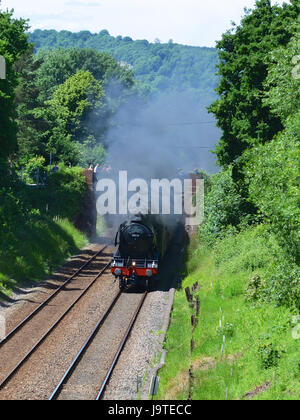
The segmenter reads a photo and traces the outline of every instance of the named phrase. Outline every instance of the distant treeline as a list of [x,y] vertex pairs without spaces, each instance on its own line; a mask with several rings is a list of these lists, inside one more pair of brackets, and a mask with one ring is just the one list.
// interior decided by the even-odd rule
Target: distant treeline
[[216,66],[218,62],[217,50],[213,48],[185,46],[174,43],[171,39],[167,44],[163,44],[157,39],[154,43],[150,43],[146,40],[133,41],[131,37],[111,36],[106,29],[97,34],[93,34],[88,31],[73,33],[68,31],[42,30],[36,30],[29,36],[30,42],[35,43],[35,50],[43,49],[66,48],[90,48],[95,50],[112,54],[115,59],[123,65],[134,71],[135,78],[140,82],[143,87],[154,93],[174,91],[175,90],[189,92],[200,97],[206,97],[207,104],[215,99],[214,90],[217,86]]

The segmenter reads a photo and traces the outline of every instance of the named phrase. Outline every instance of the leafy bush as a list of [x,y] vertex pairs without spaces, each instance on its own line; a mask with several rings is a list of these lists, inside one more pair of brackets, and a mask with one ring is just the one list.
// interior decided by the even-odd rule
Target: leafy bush
[[78,167],[68,168],[60,163],[58,172],[53,172],[48,175],[46,186],[38,189],[28,189],[28,197],[33,208],[39,209],[41,213],[53,217],[67,218],[72,222],[78,213],[83,202],[86,189],[86,181],[82,173],[82,169]]
[[217,330],[217,335],[222,337],[224,336],[228,338],[232,338],[234,335],[234,327],[232,323],[228,323],[228,322],[226,323],[222,327],[218,327]]
[[273,347],[272,343],[270,344],[259,347],[258,352],[259,355],[261,360],[262,365],[264,369],[268,369],[272,367],[277,367],[280,359],[280,352]]
[[[300,308],[300,269],[293,259],[289,252],[285,251],[281,246],[280,241],[276,235],[268,225],[259,225],[240,232],[238,235],[234,234],[216,242],[213,249],[215,263],[217,267],[221,267],[224,278],[224,284],[218,294],[222,294],[228,297],[238,296],[244,293],[246,300],[252,303],[263,302],[272,302],[279,306],[284,306],[292,308]],[[228,275],[230,276],[230,283],[226,284],[226,280]]]
[[[16,284],[31,280],[41,280],[68,257],[87,242],[86,237],[75,229],[70,222],[76,214],[82,202],[86,184],[80,168],[61,168],[59,172],[51,174],[47,187],[39,188],[31,188],[23,184],[12,174],[6,180],[6,186],[0,189],[0,292],[9,293]],[[46,214],[46,203],[49,203],[49,210]]]
[[21,219],[15,220],[14,227],[9,233],[9,238],[4,236],[8,232],[1,232],[1,240],[6,239],[5,243],[9,243],[9,250],[1,247],[0,252],[0,291],[5,293],[10,291],[16,284],[28,281],[39,281],[49,274],[57,267],[64,262],[67,257],[75,253],[80,248],[87,243],[85,236],[77,231],[67,220],[63,221],[54,221],[48,217],[42,217],[33,213],[28,220]]
[[212,177],[210,191],[206,194],[205,201],[205,220],[200,230],[200,237],[206,242],[212,244],[215,240],[224,236],[227,234],[237,231],[237,228],[246,216],[245,205],[245,201],[239,193],[237,187],[234,183],[231,174],[231,169],[218,173]]
[[73,227],[69,221],[53,221],[51,217],[45,216],[41,216],[38,210],[28,208],[23,202],[12,194],[6,195],[5,199],[0,191],[1,206],[0,207],[0,222],[1,226],[0,237],[0,288],[2,292],[7,293],[15,284],[31,280],[41,280],[68,257],[73,254],[76,250],[86,244],[86,238]]
[[81,165],[84,167],[88,167],[91,163],[95,165],[97,164],[101,165],[105,163],[106,152],[104,146],[101,144],[97,144],[95,141],[89,140],[82,144],[78,143],[77,144],[78,153],[80,157],[79,158],[79,165]]
[[246,175],[249,188],[250,199],[256,205],[266,221],[270,223],[273,230],[297,261],[300,262],[300,198],[299,175],[300,143],[300,110],[296,115],[288,120],[286,124],[286,129],[272,141],[262,146],[259,146],[248,152],[248,163],[246,167]]
[[265,284],[261,291],[262,298],[267,301],[273,301],[278,305],[283,305],[292,308],[300,309],[300,268],[292,259],[289,255],[284,253],[280,255],[274,255],[274,264],[266,273],[265,278],[266,276]]
[[[273,113],[279,116],[284,121],[290,116],[296,113],[300,108],[300,80],[297,76],[297,68],[295,58],[299,57],[300,32],[296,31],[295,35],[284,49],[283,47],[274,50],[269,54],[270,56],[271,63],[268,76],[265,83],[266,90],[264,103],[271,107]],[[298,25],[297,21],[294,26]]]
[[34,183],[38,183],[40,178],[36,179],[46,171],[45,162],[45,158],[41,156],[35,156],[33,157],[32,157],[26,162],[25,167],[23,170],[23,180],[28,184]]
[[256,275],[250,277],[249,283],[245,293],[246,299],[251,302],[256,301],[259,297],[259,293],[261,286],[261,278],[258,274],[254,274]]

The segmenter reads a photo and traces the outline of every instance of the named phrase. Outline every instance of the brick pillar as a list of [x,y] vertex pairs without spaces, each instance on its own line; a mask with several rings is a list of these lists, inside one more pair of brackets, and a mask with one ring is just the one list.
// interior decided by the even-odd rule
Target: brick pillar
[[[202,176],[197,174],[192,173],[188,175],[190,176],[189,177],[192,181],[192,191],[189,192],[193,194],[192,195],[196,194],[197,188],[197,181],[198,179],[202,179]],[[186,224],[186,229],[189,233],[190,235],[194,235],[197,233],[198,227],[199,226],[190,226]]]
[[91,238],[95,237],[96,235],[97,216],[95,195],[94,192],[94,172],[90,170],[85,170],[83,173],[86,179],[87,183],[87,187],[83,202],[81,208],[80,212],[76,219],[75,224],[76,228],[87,234]]

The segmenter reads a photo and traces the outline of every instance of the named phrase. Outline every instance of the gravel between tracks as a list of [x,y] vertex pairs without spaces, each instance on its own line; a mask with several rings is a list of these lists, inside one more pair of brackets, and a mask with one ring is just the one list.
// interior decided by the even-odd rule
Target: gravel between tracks
[[[20,370],[11,381],[0,393],[0,399],[26,400],[37,399],[48,399],[63,374],[86,339],[99,317],[118,290],[117,283],[116,285],[109,271],[92,287],[92,293],[88,293],[67,316],[65,319],[46,340],[43,344]],[[24,316],[28,310],[28,302],[26,302],[14,310],[13,306],[5,310],[14,315],[19,316],[21,311]],[[37,292],[40,300],[39,291]]]
[[105,393],[104,400],[128,400],[147,399],[149,395],[149,389],[151,378],[150,374],[155,366],[160,362],[160,358],[165,330],[168,324],[170,312],[172,304],[172,290],[166,292],[158,291],[149,293],[128,341],[121,355]]
[[[9,386],[0,394],[0,399],[28,399],[48,399],[66,369],[92,329],[101,312],[108,306],[118,288],[117,284],[113,284],[113,277],[108,273],[107,278],[94,294],[92,298],[85,299],[76,309],[77,316],[69,315],[69,326],[67,332],[59,325],[54,334],[50,336],[42,347],[34,356],[31,363],[17,374],[13,382],[14,386]],[[171,308],[174,289],[171,289],[174,279],[169,270],[168,275],[171,280],[166,282],[171,286],[166,286],[163,291],[154,291],[149,293],[128,341],[120,358],[106,391],[104,399],[113,400],[126,400],[147,399],[151,377],[154,367],[159,364],[164,335],[161,331],[167,328]],[[11,305],[0,305],[0,315],[5,315],[13,325],[15,321],[27,315],[35,304],[45,297],[45,293],[49,293],[49,289],[43,289],[43,285],[38,288],[25,289],[24,294],[17,293]],[[99,244],[93,244],[86,249],[85,254],[100,249]],[[172,267],[176,273],[176,268]],[[61,277],[58,283],[62,281]]]
[[11,330],[27,316],[58,287],[70,276],[86,262],[96,252],[103,248],[105,244],[92,243],[82,249],[77,255],[72,257],[59,269],[50,277],[39,284],[34,282],[25,284],[27,286],[21,286],[16,289],[8,299],[0,299],[0,315],[6,322],[6,332]]

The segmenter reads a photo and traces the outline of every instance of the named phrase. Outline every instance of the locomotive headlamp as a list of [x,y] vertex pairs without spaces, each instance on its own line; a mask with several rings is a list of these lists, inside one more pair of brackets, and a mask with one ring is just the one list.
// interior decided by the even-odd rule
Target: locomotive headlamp
[[122,274],[122,270],[118,268],[115,270],[115,275],[117,276],[121,276]]
[[131,264],[135,267],[136,266],[136,262],[134,262]]
[[152,274],[152,270],[147,270],[146,273],[147,278],[148,277],[152,277],[153,273]]

